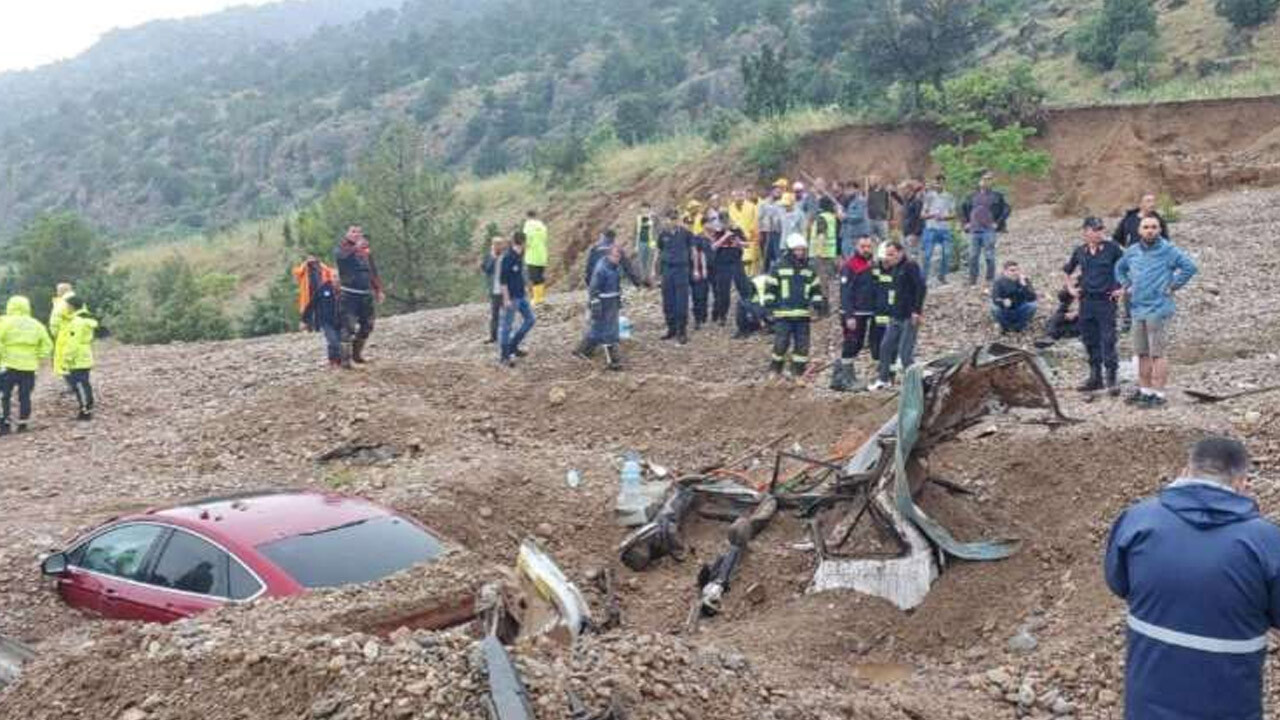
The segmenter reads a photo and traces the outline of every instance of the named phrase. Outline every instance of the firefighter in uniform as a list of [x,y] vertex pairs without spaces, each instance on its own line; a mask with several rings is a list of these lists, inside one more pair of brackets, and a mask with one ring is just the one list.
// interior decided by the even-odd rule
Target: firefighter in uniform
[[815,311],[825,316],[827,305],[817,273],[810,266],[807,255],[807,242],[801,234],[792,234],[785,240],[786,254],[768,276],[763,304],[774,322],[775,336],[771,366],[772,373],[780,374],[786,365],[788,349],[790,350],[792,371],[796,377],[802,376],[807,368],[811,338],[811,323]]

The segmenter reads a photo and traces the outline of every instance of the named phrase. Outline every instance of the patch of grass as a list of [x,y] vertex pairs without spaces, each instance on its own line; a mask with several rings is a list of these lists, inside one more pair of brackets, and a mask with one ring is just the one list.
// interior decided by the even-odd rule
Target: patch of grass
[[144,273],[154,270],[175,255],[184,258],[197,274],[217,273],[234,276],[237,288],[230,294],[227,311],[237,315],[248,306],[252,297],[264,293],[269,285],[279,277],[286,264],[295,260],[300,250],[285,248],[283,242],[283,217],[265,221],[244,223],[230,230],[209,236],[194,235],[179,239],[129,247],[116,253],[112,261],[113,267]]

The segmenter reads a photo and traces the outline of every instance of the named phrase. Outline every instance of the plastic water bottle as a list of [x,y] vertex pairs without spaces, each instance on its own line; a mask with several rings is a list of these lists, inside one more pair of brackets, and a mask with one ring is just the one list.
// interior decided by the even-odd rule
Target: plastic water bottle
[[619,336],[620,340],[630,340],[632,336],[632,323],[628,317],[624,316],[619,316]]
[[569,488],[578,488],[581,484],[581,476],[578,470],[574,469],[570,469],[566,475],[566,483]]
[[616,510],[621,521],[625,524],[642,524],[645,520],[644,516],[646,503],[641,487],[642,476],[639,457],[633,452],[627,452],[622,467],[620,481],[620,488],[616,504]]

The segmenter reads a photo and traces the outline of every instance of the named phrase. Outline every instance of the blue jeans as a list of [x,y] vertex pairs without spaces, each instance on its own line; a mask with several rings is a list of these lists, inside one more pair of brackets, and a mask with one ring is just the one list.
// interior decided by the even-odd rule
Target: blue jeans
[[997,236],[995,230],[976,230],[970,233],[969,263],[968,267],[970,284],[975,284],[978,278],[979,270],[979,255],[985,257],[986,273],[986,279],[988,283],[994,282],[996,267],[996,252]]
[[642,280],[647,281],[651,279],[652,259],[652,249],[647,242],[639,242],[637,249],[637,258],[639,265],[639,274]]
[[892,366],[899,361],[904,371],[914,363],[914,354],[919,327],[907,319],[893,318],[883,335],[878,361],[878,379],[883,382],[889,382],[893,376]]
[[341,360],[341,331],[339,327],[325,323],[321,328],[326,344],[328,359],[332,362]]
[[[506,360],[514,354],[535,323],[535,317],[532,307],[527,298],[512,299],[510,307],[504,308],[500,325],[500,360]],[[517,312],[522,316],[522,324],[513,336],[511,330],[514,319]]]
[[926,228],[922,237],[923,265],[923,274],[927,283],[929,276],[932,258],[935,246],[941,248],[940,264],[938,270],[938,279],[944,282],[949,269],[951,248],[953,240],[951,230],[946,228]]
[[998,305],[993,305],[992,310],[993,319],[998,323],[1002,331],[1009,332],[1020,332],[1026,329],[1036,312],[1038,305],[1034,302],[1028,302],[1009,308]]

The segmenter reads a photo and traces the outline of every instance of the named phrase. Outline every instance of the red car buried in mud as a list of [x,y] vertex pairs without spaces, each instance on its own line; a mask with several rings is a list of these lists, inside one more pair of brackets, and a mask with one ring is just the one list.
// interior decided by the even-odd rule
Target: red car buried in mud
[[369,582],[439,557],[445,549],[441,540],[414,521],[368,501],[330,493],[301,491],[246,494],[202,500],[186,505],[114,519],[75,540],[66,551],[50,555],[41,566],[44,574],[56,578],[58,592],[66,603],[97,617],[169,623],[229,603],[247,602],[264,595],[275,597],[295,595],[310,589]]

